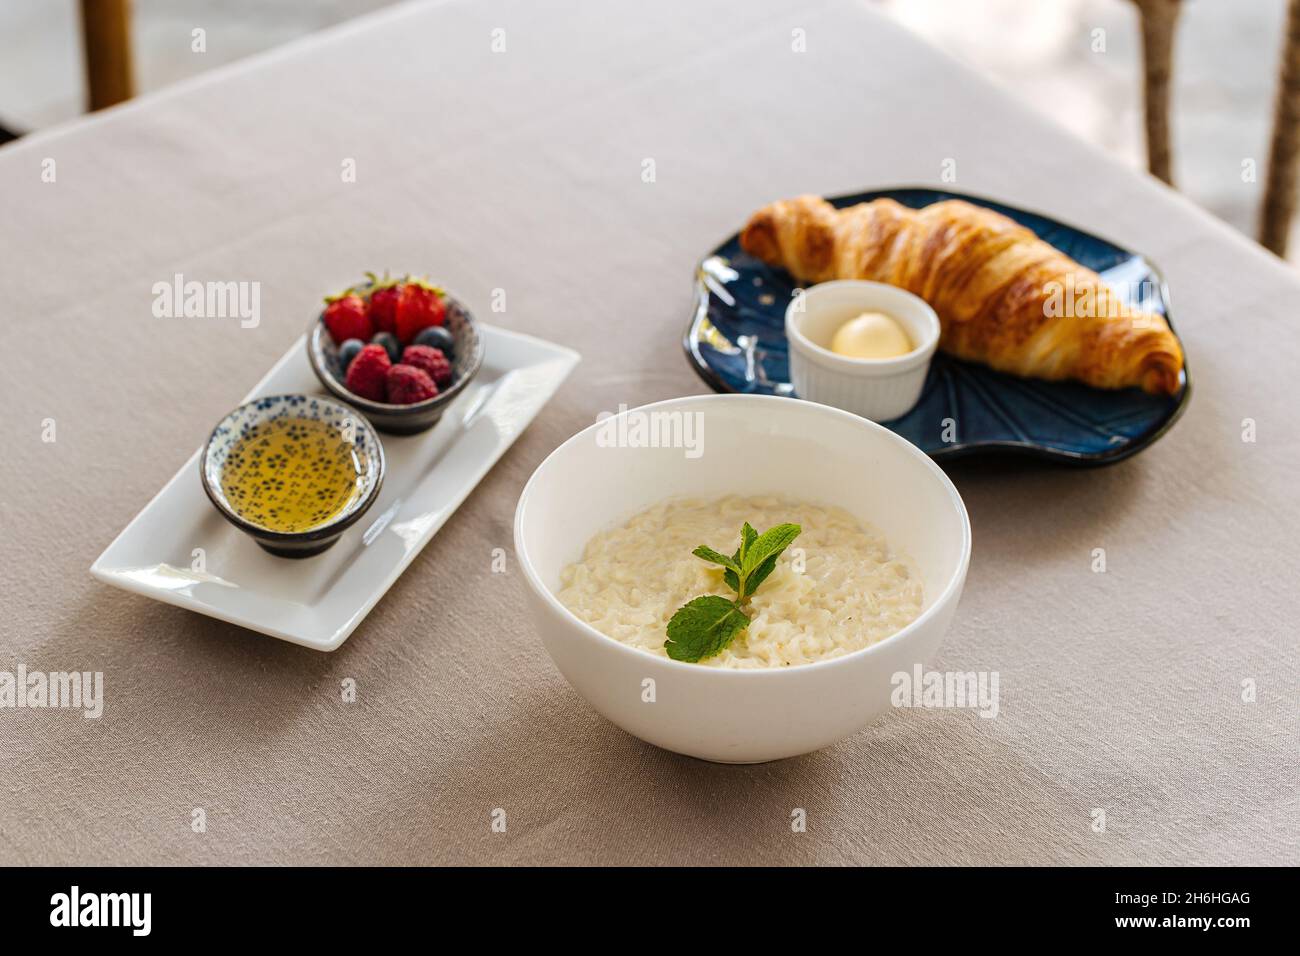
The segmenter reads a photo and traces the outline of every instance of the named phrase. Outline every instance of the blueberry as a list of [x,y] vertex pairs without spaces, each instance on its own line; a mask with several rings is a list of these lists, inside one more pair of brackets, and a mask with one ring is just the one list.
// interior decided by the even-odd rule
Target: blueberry
[[344,341],[338,349],[338,362],[344,374],[345,374],[352,361],[365,345],[360,339],[352,338]]
[[413,343],[439,349],[450,359],[454,359],[455,340],[451,333],[443,326],[429,326],[422,330],[416,335]]
[[372,337],[371,343],[381,345],[388,353],[391,362],[396,363],[400,362],[402,348],[398,340],[395,335],[389,332],[379,332]]

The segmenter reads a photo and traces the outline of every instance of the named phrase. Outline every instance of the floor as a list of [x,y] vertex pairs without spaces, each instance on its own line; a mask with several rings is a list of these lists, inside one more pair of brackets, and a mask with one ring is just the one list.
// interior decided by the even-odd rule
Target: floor
[[[1130,0],[860,0],[883,11],[1007,88],[1012,94],[1135,167],[1143,165],[1140,46],[1136,8]],[[1183,193],[1245,233],[1254,233],[1262,186],[1285,9],[1285,0],[1205,0],[1184,3],[1176,47],[1174,106],[1175,178]],[[395,0],[134,0],[137,86],[145,92],[388,5]],[[19,131],[37,129],[76,116],[82,109],[81,55],[75,0],[6,0],[0,7],[0,125]],[[206,32],[206,51],[193,53],[190,40],[197,27]],[[1259,174],[1253,183],[1242,172],[1253,163]],[[1300,241],[1292,240],[1293,258],[1300,262]]]

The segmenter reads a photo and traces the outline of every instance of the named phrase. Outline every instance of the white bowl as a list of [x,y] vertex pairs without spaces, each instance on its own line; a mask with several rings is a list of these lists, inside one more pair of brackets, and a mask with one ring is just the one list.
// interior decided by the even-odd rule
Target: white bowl
[[[931,659],[956,610],[969,562],[971,535],[965,507],[948,477],[920,450],[880,425],[826,406],[782,397],[711,395],[675,399],[621,412],[615,419],[652,413],[695,415],[702,426],[698,455],[683,448],[613,447],[603,438],[617,431],[597,423],[571,437],[538,467],[521,493],[514,521],[515,546],[542,641],[563,676],[599,713],[634,735],[668,750],[719,762],[748,763],[793,756],[828,746],[861,729],[890,706],[891,676]],[[837,658],[778,669],[727,669],[675,661],[620,643],[580,620],[557,600],[562,568],[580,559],[586,543],[595,533],[618,526],[635,514],[671,496],[715,497],[730,494],[778,493],[812,503],[839,506],[882,532],[893,548],[909,557],[923,578],[924,610],[912,624],[875,645]],[[654,680],[654,703],[643,700],[647,680]]]
[[[918,402],[940,334],[940,323],[933,309],[922,299],[898,287],[864,280],[839,280],[818,284],[793,297],[786,311],[785,322],[792,385],[800,398],[840,408],[874,421],[888,421],[904,415]],[[829,347],[839,326],[866,311],[884,312],[899,321],[915,347],[905,355],[888,359],[861,359],[837,355]]]

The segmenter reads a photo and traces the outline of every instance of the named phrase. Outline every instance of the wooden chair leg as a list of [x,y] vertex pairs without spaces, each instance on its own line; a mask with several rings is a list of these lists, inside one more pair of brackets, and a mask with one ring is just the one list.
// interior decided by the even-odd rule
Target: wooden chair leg
[[1139,9],[1143,44],[1144,84],[1144,105],[1148,168],[1153,175],[1172,185],[1170,130],[1170,86],[1172,71],[1172,54],[1176,24],[1180,8],[1180,0],[1134,0]]
[[130,0],[80,0],[80,5],[89,107],[93,111],[127,100],[134,95],[130,32]]
[[1290,0],[1286,36],[1275,108],[1274,121],[1259,235],[1261,244],[1280,256],[1284,256],[1295,206],[1297,157],[1300,152],[1300,0]]

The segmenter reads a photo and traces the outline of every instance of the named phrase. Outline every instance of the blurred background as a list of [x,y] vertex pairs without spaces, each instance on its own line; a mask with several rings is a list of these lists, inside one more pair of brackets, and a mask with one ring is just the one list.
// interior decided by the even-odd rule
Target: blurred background
[[[1251,238],[1258,237],[1287,15],[1287,0],[868,0],[858,0],[881,11],[1004,87],[1010,94],[1132,167],[1147,167],[1145,123],[1149,81],[1144,78],[1142,16],[1171,18],[1172,37],[1168,92],[1170,170],[1177,189]],[[126,5],[134,94],[145,93],[397,2],[393,0],[134,0]],[[81,0],[3,0],[0,4],[0,126],[13,135],[33,131],[76,117],[88,107]],[[1293,261],[1300,260],[1300,244],[1288,210],[1282,210],[1281,240]],[[206,30],[206,51],[191,52],[191,33],[197,26]],[[85,0],[87,7],[115,8],[120,0]],[[1251,163],[1258,174],[1253,182],[1242,173]],[[98,32],[111,41],[112,22]]]

